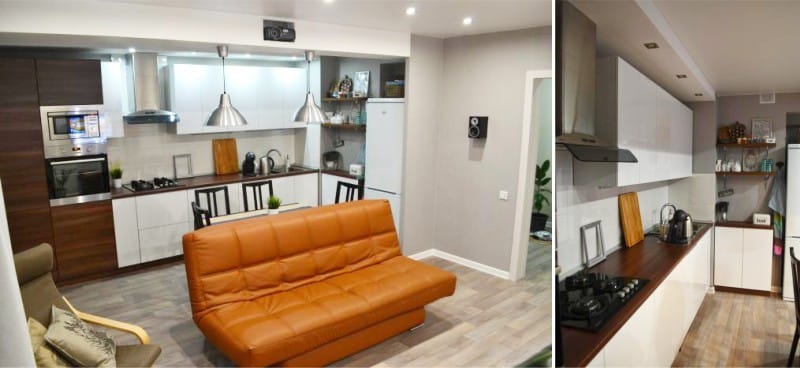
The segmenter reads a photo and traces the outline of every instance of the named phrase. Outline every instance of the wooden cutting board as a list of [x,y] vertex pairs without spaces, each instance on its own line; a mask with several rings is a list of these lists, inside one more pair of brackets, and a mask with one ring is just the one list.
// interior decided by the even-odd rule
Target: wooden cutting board
[[631,247],[640,242],[644,239],[644,234],[639,207],[638,198],[638,194],[635,192],[621,194],[618,198],[620,221],[622,228],[626,247]]
[[238,156],[236,141],[233,137],[226,139],[214,139],[212,142],[214,159],[215,171],[217,175],[221,175],[239,173]]

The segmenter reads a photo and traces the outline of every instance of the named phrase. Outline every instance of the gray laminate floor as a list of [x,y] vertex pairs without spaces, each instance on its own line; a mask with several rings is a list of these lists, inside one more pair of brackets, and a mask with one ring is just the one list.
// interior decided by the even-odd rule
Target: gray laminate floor
[[[521,281],[513,282],[494,277],[438,258],[428,258],[423,261],[453,272],[458,278],[456,294],[428,305],[425,325],[418,329],[401,334],[373,347],[333,364],[337,366],[377,366],[389,367],[412,366],[512,366],[550,344],[551,338],[551,254],[549,245],[531,244],[527,277]],[[75,307],[84,311],[140,325],[149,333],[154,343],[161,345],[163,352],[156,364],[160,366],[229,366],[234,365],[208,343],[192,321],[183,263],[140,273],[61,289]],[[118,343],[135,343],[134,339],[126,335],[110,332]]]

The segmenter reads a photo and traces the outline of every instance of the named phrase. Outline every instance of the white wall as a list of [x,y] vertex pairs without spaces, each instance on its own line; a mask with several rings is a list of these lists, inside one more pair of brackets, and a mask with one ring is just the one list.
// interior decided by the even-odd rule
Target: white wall
[[440,123],[443,76],[444,48],[443,40],[434,38],[412,35],[411,42],[411,55],[407,64],[406,96],[407,106],[407,122],[405,135],[406,145],[404,162],[405,168],[403,206],[403,252],[408,255],[434,248],[435,212],[435,192],[434,187],[437,175],[436,164],[438,129]]
[[25,314],[19,289],[19,285],[15,270],[2,190],[0,185],[0,301],[0,313],[3,317],[0,321],[0,331],[3,331],[3,341],[0,345],[0,366],[34,367],[35,363],[27,327]]
[[39,46],[84,46],[121,48],[120,42],[134,42],[131,46],[156,48],[161,47],[168,49],[186,42],[192,42],[209,45],[222,44],[280,49],[305,50],[314,50],[353,55],[387,55],[405,57],[409,54],[409,33],[385,31],[324,23],[294,20],[297,37],[293,43],[263,41],[263,16],[208,11],[183,8],[82,0],[60,1],[2,1],[0,16],[0,44]]
[[600,219],[602,225],[606,254],[620,247],[624,243],[619,219],[618,195],[629,192],[637,192],[643,227],[646,229],[658,223],[660,207],[669,200],[669,188],[666,182],[602,189],[589,186],[572,186],[573,155],[564,150],[557,150],[555,159],[557,163],[555,172],[557,209],[556,215],[557,259],[563,273],[568,275],[582,267],[580,255],[580,227]]
[[[446,39],[444,43],[444,75],[441,102],[442,118],[438,126],[438,138],[436,142],[435,225],[435,248],[503,271],[509,271],[518,174],[525,80],[526,70],[551,70],[551,33],[549,27]],[[489,116],[488,138],[484,140],[467,139],[468,117],[472,115]],[[508,201],[497,200],[500,189],[511,193]]]

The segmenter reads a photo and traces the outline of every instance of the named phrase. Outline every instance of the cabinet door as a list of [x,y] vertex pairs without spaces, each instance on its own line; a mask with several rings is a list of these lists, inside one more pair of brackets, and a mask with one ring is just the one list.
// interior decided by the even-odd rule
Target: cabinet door
[[169,67],[169,79],[170,87],[169,108],[180,116],[180,121],[176,126],[177,134],[194,134],[203,132],[203,127],[209,115],[205,115],[207,107],[203,102],[208,100],[209,86],[212,82],[209,74],[210,68],[204,65],[174,64]]
[[103,61],[101,65],[103,99],[104,103],[105,117],[102,121],[104,124],[101,128],[107,137],[124,137],[124,125],[123,116],[127,111],[127,89],[125,85],[126,76],[124,63],[120,61]]
[[319,182],[318,174],[314,173],[312,174],[307,174],[294,176],[294,189],[295,199],[297,203],[306,204],[316,207],[318,204]]
[[720,227],[715,227],[714,276],[714,285],[740,288],[742,284],[742,229],[738,228]]
[[39,102],[41,106],[62,105],[102,105],[103,101],[100,60],[58,60],[36,59]]
[[117,268],[117,263],[112,202],[111,200],[74,205],[54,207],[51,210],[53,223],[55,257],[58,264],[59,281],[110,271]]
[[677,165],[680,169],[678,177],[687,177],[692,176],[693,168],[693,134],[694,128],[693,111],[678,101],[678,118],[681,125],[681,130],[680,139],[678,139],[678,146],[680,161],[680,165]]
[[139,235],[136,206],[136,197],[117,199],[112,201],[117,260],[118,268],[141,263],[141,259],[139,245]]
[[141,230],[161,226],[180,223],[189,223],[189,217],[185,206],[186,196],[186,191],[174,191],[171,192],[139,196],[136,197],[136,203],[138,227]]
[[[303,105],[306,95],[307,81],[307,73],[305,68],[281,68],[280,84],[283,89],[282,97],[283,96],[280,120],[282,128],[302,128],[306,124],[294,123],[294,115],[298,108]],[[315,96],[317,104],[321,105],[320,96]]]
[[184,222],[182,223],[174,224],[139,230],[140,248],[142,262],[147,262],[183,254],[182,239],[183,235],[191,231],[190,223]]
[[[14,254],[36,246],[42,243],[54,244],[53,231],[51,224],[51,210],[49,206],[40,208],[17,211],[7,213],[8,226],[9,230],[12,249]],[[3,185],[5,189],[5,179],[3,179]]]
[[649,133],[647,125],[653,123],[654,99],[652,88],[638,71],[619,58],[617,67],[618,73],[618,108],[617,115],[618,147],[629,149],[638,159],[639,163],[624,163],[618,164],[618,185],[623,186],[641,183],[641,167],[650,163],[649,151],[645,147],[644,139]]
[[[339,176],[326,174],[321,174],[321,188],[320,188],[322,195],[322,201],[321,205],[327,205],[336,203],[335,200],[336,191],[339,180],[340,181],[356,185],[358,184],[357,180],[352,179]],[[340,196],[344,196],[343,192]]]
[[[292,203],[296,203],[295,190],[294,180],[294,176],[290,176],[288,177],[283,177],[272,179],[273,185],[274,195],[280,198],[283,203],[287,204]],[[264,201],[266,202],[268,197],[268,193],[265,193]],[[267,204],[263,204],[266,206]]]
[[743,261],[742,270],[742,288],[755,290],[770,291],[771,287],[772,257],[772,245],[773,231],[768,229],[743,229],[742,242],[742,257]]

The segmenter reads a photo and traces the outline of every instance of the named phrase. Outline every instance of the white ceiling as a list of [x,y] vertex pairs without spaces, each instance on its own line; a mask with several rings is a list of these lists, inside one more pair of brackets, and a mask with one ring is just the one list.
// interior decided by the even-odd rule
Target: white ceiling
[[[248,14],[268,17],[289,18],[384,30],[410,32],[416,34],[444,38],[551,25],[551,0],[335,0],[328,2],[321,0],[126,0],[103,0],[107,1]],[[405,11],[408,6],[416,7],[416,14],[412,16],[406,15]],[[464,26],[461,21],[465,17],[473,17],[473,23],[469,26]]]

